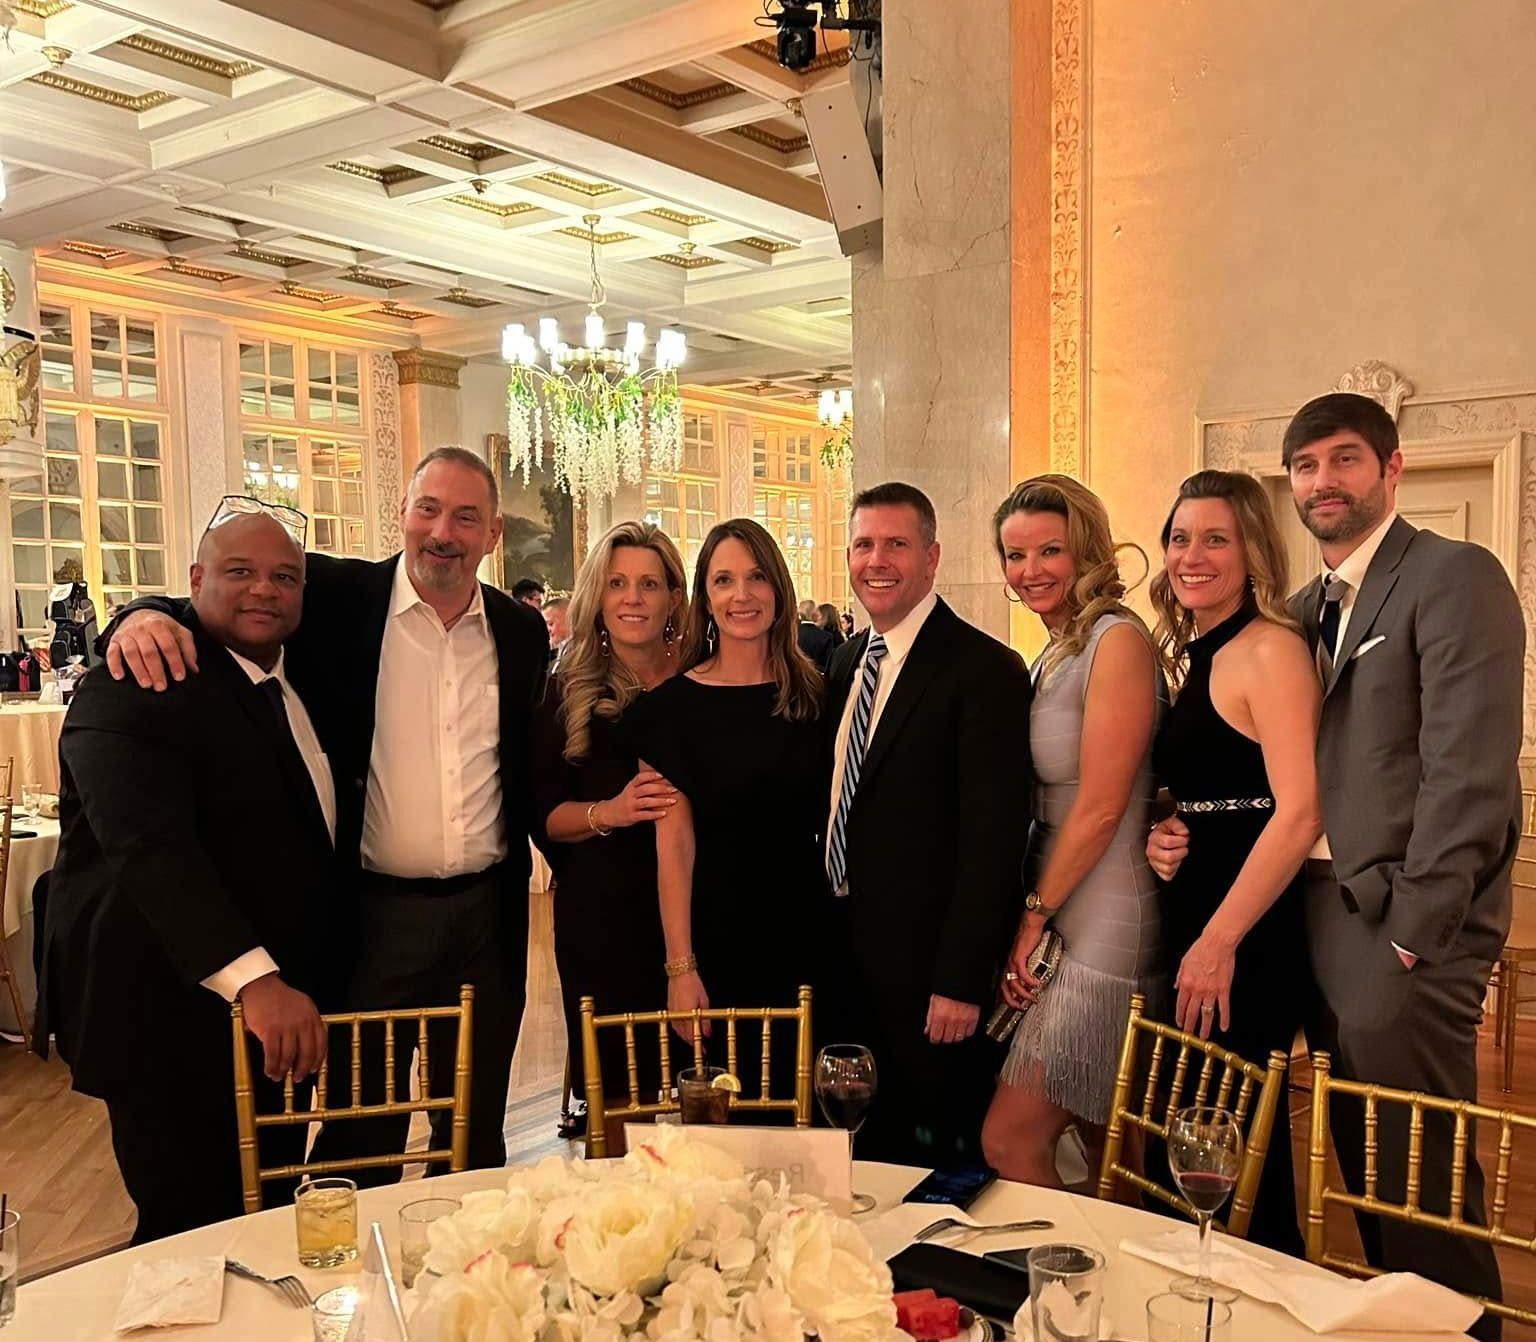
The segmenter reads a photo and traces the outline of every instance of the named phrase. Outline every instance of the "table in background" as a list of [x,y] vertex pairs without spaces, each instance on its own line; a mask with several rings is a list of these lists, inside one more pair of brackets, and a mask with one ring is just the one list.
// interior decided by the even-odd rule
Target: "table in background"
[[66,710],[64,706],[22,701],[0,706],[0,765],[8,756],[14,759],[13,782],[13,799],[19,801],[24,783],[38,783],[46,792],[57,794],[59,790],[58,744]]
[[[15,829],[36,831],[34,838],[13,838],[4,892],[0,892],[0,935],[5,935],[7,952],[28,1016],[35,1015],[36,982],[33,967],[33,941],[35,933],[32,894],[37,878],[52,867],[57,853],[60,829],[57,819],[16,819]],[[17,1026],[8,993],[0,989],[0,1032],[15,1033]]]
[[[283,1208],[243,1217],[98,1259],[21,1286],[15,1320],[3,1342],[116,1342],[111,1326],[130,1270],[135,1262],[178,1256],[224,1254],[270,1276],[295,1273],[312,1295],[357,1279],[355,1265],[326,1271],[303,1269],[297,1262],[292,1208]],[[1122,1238],[1165,1233],[1171,1221],[1149,1212],[1057,1191],[998,1182],[971,1209],[977,1221],[997,1221],[1042,1217],[1056,1221],[1053,1231],[991,1237],[972,1246],[973,1250],[1028,1246],[1049,1241],[1078,1242],[1098,1248],[1110,1263],[1105,1310],[1118,1338],[1145,1338],[1145,1300],[1167,1289],[1169,1270],[1119,1252]],[[175,1329],[177,1342],[310,1342],[310,1314],[287,1305],[267,1287],[227,1277],[221,1323]],[[481,1170],[365,1190],[359,1196],[359,1230],[379,1219],[393,1258],[398,1256],[398,1208],[421,1197],[452,1196],[504,1184],[505,1170]],[[1301,1342],[1316,1336],[1277,1307],[1244,1298],[1234,1306],[1234,1342]],[[927,1171],[907,1167],[855,1162],[854,1186],[877,1196],[876,1216],[894,1208]],[[1330,1276],[1323,1270],[1249,1245],[1251,1251],[1294,1269]],[[1330,1342],[1381,1342],[1382,1333],[1330,1333]],[[24,1253],[26,1208],[21,1207]]]

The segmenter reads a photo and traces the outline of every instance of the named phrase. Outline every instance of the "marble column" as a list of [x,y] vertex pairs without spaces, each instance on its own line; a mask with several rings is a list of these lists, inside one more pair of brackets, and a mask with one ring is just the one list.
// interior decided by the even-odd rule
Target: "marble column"
[[[32,341],[31,356],[15,370],[18,374],[18,420],[13,429],[0,430],[0,437],[10,434],[0,445],[0,648],[10,650],[16,647],[15,588],[8,478],[39,474],[45,469],[44,434],[37,363],[38,303],[33,252],[0,242],[0,304],[4,309],[5,334],[0,344],[7,353]],[[30,379],[34,384],[30,394],[24,389]]]
[[1016,479],[1048,461],[1048,302],[1051,0],[958,0],[939,8],[927,0],[884,0],[883,17],[884,230],[882,247],[853,257],[855,429],[854,489],[893,479],[907,480],[928,492],[937,510],[943,555],[937,587],[959,614],[1002,639],[1011,634],[991,532],[991,514]]
[[439,446],[460,445],[461,423],[460,414],[459,371],[468,361],[455,355],[420,349],[394,351],[393,357],[398,367],[400,430],[400,464],[403,479],[408,479],[422,456]]

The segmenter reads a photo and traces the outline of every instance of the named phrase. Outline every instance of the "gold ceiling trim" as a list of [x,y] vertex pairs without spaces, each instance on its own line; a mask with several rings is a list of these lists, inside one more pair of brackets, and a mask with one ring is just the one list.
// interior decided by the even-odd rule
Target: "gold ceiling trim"
[[351,282],[387,291],[406,286],[411,282],[388,276],[375,274],[361,267],[350,267],[342,276]]
[[29,78],[28,82],[132,112],[136,114],[157,108],[175,100],[176,95],[159,90],[134,95],[97,85],[52,71],[45,71]]
[[693,255],[684,256],[673,254],[657,255],[650,259],[686,270],[690,270],[723,264],[718,258]]
[[795,249],[793,244],[753,235],[738,239],[740,244],[771,254],[778,254]]
[[417,141],[421,145],[431,148],[477,163],[483,160],[511,153],[512,151],[500,146],[478,141],[467,143],[440,135],[432,135]]
[[294,297],[321,304],[337,301],[347,296],[337,292],[314,288],[292,280],[284,280],[279,287],[279,292],[286,296]]
[[169,257],[167,265],[159,268],[162,273],[170,273],[195,279],[220,283],[240,278],[236,273],[218,270],[188,262],[178,257]]
[[45,20],[59,15],[72,7],[68,0],[9,0],[10,6],[15,11]]
[[477,195],[455,195],[446,198],[449,203],[491,214],[499,218],[504,218],[538,211],[540,207],[528,202],[517,202],[506,204],[489,201]]
[[329,169],[376,183],[386,187],[419,177],[424,175],[412,169],[399,165],[383,169],[379,169],[351,161],[343,160],[326,165]]
[[132,34],[120,40],[119,45],[205,73],[227,79],[232,81],[259,71],[262,67],[250,61],[224,59],[189,50],[143,34]]
[[573,226],[556,230],[563,235],[573,237],[585,242],[603,246],[635,240],[637,235],[620,231],[605,233],[598,233],[586,227]]
[[731,133],[765,146],[785,155],[799,152],[809,147],[810,143],[808,136],[803,134],[791,137],[780,136],[759,126],[752,125],[731,128]]
[[247,242],[241,241],[236,244],[235,249],[227,254],[271,266],[286,269],[303,263],[303,258],[287,254],[279,253],[265,249]]
[[164,243],[173,243],[192,236],[186,233],[130,221],[126,221],[110,225],[110,230],[151,238]]
[[373,310],[373,315],[383,316],[405,321],[412,322],[430,317],[431,313],[420,310],[401,308],[391,301],[387,301],[378,308]]
[[126,249],[107,247],[76,240],[66,240],[60,244],[60,250],[93,257],[99,260],[111,260],[128,254]]
[[709,216],[700,214],[687,214],[667,208],[654,208],[644,212],[645,214],[686,227],[694,227],[714,222]]
[[439,296],[438,301],[450,303],[472,309],[480,309],[491,306],[497,305],[497,300],[472,294],[461,288],[455,288],[444,294]]
[[644,78],[632,78],[621,82],[620,86],[674,110],[683,110],[717,101],[742,92],[738,86],[729,82],[721,82],[686,92],[679,92],[671,90]]
[[548,172],[536,176],[533,180],[544,182],[591,198],[595,198],[620,191],[621,187],[603,182],[591,181],[556,172]]
[[[804,77],[846,65],[851,58],[851,47],[846,47],[818,54],[808,66],[796,73]],[[746,49],[772,63],[775,67],[779,66],[776,43],[774,39],[760,39],[747,44]]]

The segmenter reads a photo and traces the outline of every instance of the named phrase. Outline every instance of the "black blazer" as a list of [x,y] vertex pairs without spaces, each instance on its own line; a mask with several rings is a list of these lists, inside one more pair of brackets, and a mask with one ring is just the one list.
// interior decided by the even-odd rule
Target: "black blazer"
[[[858,959],[873,967],[864,980],[885,1010],[924,1011],[932,993],[983,1006],[991,1003],[996,972],[1008,950],[1023,896],[1021,865],[1028,837],[1033,779],[1029,743],[1030,677],[1016,653],[958,617],[941,599],[921,629],[905,661],[868,747],[847,829],[849,916]],[[839,648],[830,672],[825,719],[829,763],[839,724],[870,634],[867,629]]]
[[85,677],[66,718],[61,737],[60,845],[50,882],[36,1040],[43,1050],[51,1028],[80,1090],[103,1097],[162,1083],[173,1069],[230,1052],[228,1006],[199,982],[259,945],[271,952],[286,983],[309,993],[324,1009],[345,968],[336,959],[337,862],[313,786],[297,750],[277,733],[272,707],[228,653],[202,631],[193,618],[201,673],[157,695],[99,670]]
[[825,676],[829,673],[831,662],[840,642],[836,635],[816,624],[802,621],[798,625],[798,644],[801,650]]
[[[338,805],[337,851],[348,867],[358,864],[367,781],[375,724],[378,675],[394,579],[401,554],[376,563],[310,553],[307,560],[303,621],[286,647],[285,671],[308,707],[335,776]],[[548,668],[548,631],[540,613],[482,582],[481,589],[498,660],[501,778],[508,851],[506,874],[510,884],[526,890],[532,857],[526,841],[531,821],[531,756],[533,711],[541,699]],[[126,610],[159,609],[185,621],[191,605],[183,600],[150,597],[133,602]]]

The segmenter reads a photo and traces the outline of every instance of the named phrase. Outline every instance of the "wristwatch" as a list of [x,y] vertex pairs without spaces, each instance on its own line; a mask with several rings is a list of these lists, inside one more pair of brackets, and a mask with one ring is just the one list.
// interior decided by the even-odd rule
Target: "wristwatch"
[[1053,911],[1044,905],[1038,891],[1032,890],[1026,894],[1024,901],[1024,907],[1027,912],[1043,914],[1048,917]]

